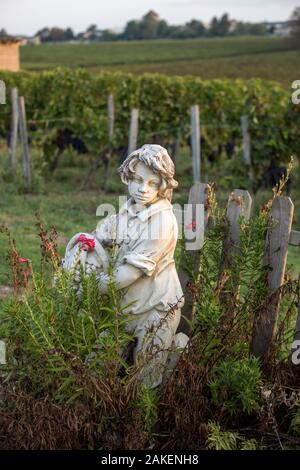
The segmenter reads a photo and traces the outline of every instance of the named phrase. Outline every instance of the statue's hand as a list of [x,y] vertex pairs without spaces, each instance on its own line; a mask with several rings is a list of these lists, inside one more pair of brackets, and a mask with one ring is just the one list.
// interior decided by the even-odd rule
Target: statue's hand
[[109,264],[109,257],[105,250],[99,241],[91,235],[87,233],[80,233],[73,236],[66,247],[66,251],[62,266],[64,270],[71,271],[82,264],[85,274],[90,274],[93,270],[107,272]]

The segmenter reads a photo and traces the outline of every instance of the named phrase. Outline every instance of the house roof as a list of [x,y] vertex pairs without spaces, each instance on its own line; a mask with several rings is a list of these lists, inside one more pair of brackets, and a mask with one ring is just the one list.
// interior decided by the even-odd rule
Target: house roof
[[0,44],[9,44],[7,45],[21,43],[22,41],[21,39],[13,37],[7,36],[3,36],[1,37],[0,38]]

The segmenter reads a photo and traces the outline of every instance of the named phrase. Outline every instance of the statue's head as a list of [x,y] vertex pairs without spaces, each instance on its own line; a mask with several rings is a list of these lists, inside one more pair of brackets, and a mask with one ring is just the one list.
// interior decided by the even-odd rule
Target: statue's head
[[146,144],[141,147],[130,154],[119,168],[120,175],[123,182],[128,185],[130,195],[131,195],[137,204],[147,205],[151,204],[162,198],[165,198],[171,201],[173,189],[177,187],[178,183],[173,177],[175,173],[175,167],[166,149],[159,145],[151,144]]

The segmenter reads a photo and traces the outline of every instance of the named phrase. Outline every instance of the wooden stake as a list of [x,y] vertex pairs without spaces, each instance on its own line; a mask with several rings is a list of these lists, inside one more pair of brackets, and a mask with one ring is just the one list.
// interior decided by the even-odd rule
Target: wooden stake
[[223,259],[223,263],[222,270],[231,268],[233,257],[239,252],[240,230],[239,220],[242,215],[247,220],[249,220],[251,213],[252,199],[248,191],[237,189],[231,193],[229,198],[226,215],[226,218],[228,226],[228,230],[226,238],[224,242]]
[[279,310],[281,297],[278,289],[283,285],[287,256],[294,209],[294,205],[289,197],[275,197],[269,216],[270,222],[273,226],[268,230],[267,234],[265,247],[264,262],[269,268],[267,279],[268,287],[268,293],[271,297],[268,306],[254,322],[251,345],[251,351],[252,355],[261,358],[264,363],[267,360],[274,337],[276,333],[276,326]]
[[114,99],[113,95],[109,95],[108,98],[107,104],[108,110],[108,122],[109,138],[110,140],[113,138],[114,128],[114,111],[115,113],[114,106]]
[[132,153],[137,147],[138,129],[139,109],[134,107],[131,111],[131,117],[129,135],[128,155]]
[[248,167],[248,172],[250,181],[253,183],[254,179],[254,175],[251,158],[251,140],[249,132],[249,124],[248,117],[246,116],[242,116],[241,118],[241,122],[243,138],[243,152],[245,165]]
[[25,186],[28,191],[31,189],[32,179],[31,175],[30,160],[28,140],[27,126],[26,117],[25,102],[23,97],[19,97],[18,100],[19,124],[20,135],[22,147],[22,159],[24,176],[25,182]]
[[193,179],[194,183],[200,182],[201,174],[201,162],[200,158],[201,154],[200,141],[200,119],[199,106],[195,105],[191,107],[191,137],[192,157]]
[[240,217],[243,216],[245,220],[249,220],[251,213],[252,199],[248,191],[237,189],[231,193],[229,198],[226,215],[227,227],[227,232],[224,240],[218,283],[218,287],[221,303],[226,306],[226,319],[232,321],[234,318],[235,306],[240,290],[239,286],[240,282],[239,274],[235,274],[234,279],[230,283],[230,279],[233,275],[233,272],[229,273],[229,282],[230,289],[226,292],[227,285],[226,274],[224,275],[225,270],[232,270],[234,259],[239,254],[240,248]]
[[10,166],[13,173],[16,174],[16,151],[17,147],[18,129],[18,90],[15,86],[11,91],[11,107],[12,111],[11,126],[10,138],[9,153]]

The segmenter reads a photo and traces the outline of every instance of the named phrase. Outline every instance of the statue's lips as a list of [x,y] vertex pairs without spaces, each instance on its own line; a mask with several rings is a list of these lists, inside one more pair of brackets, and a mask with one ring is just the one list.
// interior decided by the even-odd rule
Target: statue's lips
[[135,199],[138,199],[142,201],[146,201],[149,199],[147,197],[139,195],[135,195],[135,197],[134,195]]

